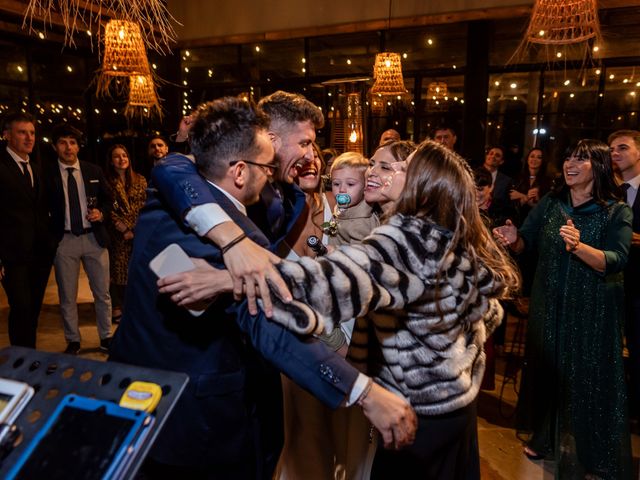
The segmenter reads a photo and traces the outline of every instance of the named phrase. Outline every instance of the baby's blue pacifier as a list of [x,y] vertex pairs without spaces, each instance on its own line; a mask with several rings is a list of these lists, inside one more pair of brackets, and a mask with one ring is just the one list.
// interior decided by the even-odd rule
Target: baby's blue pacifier
[[349,194],[345,193],[340,193],[335,196],[335,197],[337,205],[341,208],[346,208],[350,205],[351,201],[351,198]]

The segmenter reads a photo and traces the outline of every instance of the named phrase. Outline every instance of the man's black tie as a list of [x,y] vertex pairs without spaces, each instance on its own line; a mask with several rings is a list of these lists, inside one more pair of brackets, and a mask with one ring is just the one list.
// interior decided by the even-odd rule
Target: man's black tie
[[20,163],[22,170],[23,175],[29,186],[33,187],[32,179],[30,173],[28,169],[28,162],[22,161]]
[[73,234],[77,236],[81,235],[83,232],[83,223],[78,190],[77,183],[73,175],[74,167],[67,167],[68,177],[67,185],[70,219],[70,229]]

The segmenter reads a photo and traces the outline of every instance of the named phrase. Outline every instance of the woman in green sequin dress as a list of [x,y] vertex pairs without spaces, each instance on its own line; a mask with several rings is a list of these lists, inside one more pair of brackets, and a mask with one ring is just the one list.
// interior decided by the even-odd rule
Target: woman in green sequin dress
[[563,175],[559,185],[532,210],[519,231],[510,222],[493,230],[497,239],[517,253],[538,249],[539,257],[532,290],[525,359],[517,411],[517,428],[532,434],[524,451],[529,457],[556,459],[556,478],[579,478],[626,479],[631,477],[631,454],[622,353],[623,306],[623,271],[630,246],[632,213],[629,207],[618,200],[618,189],[614,183],[608,145],[595,140],[581,140],[563,165]]

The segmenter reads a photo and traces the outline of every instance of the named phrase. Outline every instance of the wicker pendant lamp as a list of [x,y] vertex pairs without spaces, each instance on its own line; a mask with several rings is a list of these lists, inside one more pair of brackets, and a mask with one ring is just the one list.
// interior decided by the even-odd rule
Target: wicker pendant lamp
[[536,0],[533,9],[526,36],[527,42],[545,45],[569,45],[584,42],[590,39],[600,37],[600,30],[598,18],[596,0]]
[[125,20],[111,20],[106,24],[104,38],[104,53],[102,65],[97,78],[97,96],[109,96],[112,85],[119,86],[118,93],[123,93],[129,82],[117,82],[116,80],[140,75],[147,76],[151,75],[145,47],[140,28],[136,23]]
[[438,81],[430,82],[427,88],[427,102],[430,110],[445,110],[447,106],[448,96],[448,86],[446,82]]
[[[373,74],[374,78],[374,84],[370,92],[373,95],[391,96],[404,95],[408,92],[404,85],[400,53],[384,52],[376,54]],[[388,29],[390,29],[391,13],[391,8],[392,0],[389,1]]]
[[374,84],[370,93],[374,95],[379,94],[387,96],[396,95],[404,95],[408,92],[405,87],[403,78],[400,54],[391,52],[377,53],[374,68]]
[[156,89],[154,78],[150,75],[136,75],[129,78],[129,93],[128,102],[124,111],[125,116],[132,118],[138,117],[141,118],[157,115],[161,120],[162,116],[162,111]]

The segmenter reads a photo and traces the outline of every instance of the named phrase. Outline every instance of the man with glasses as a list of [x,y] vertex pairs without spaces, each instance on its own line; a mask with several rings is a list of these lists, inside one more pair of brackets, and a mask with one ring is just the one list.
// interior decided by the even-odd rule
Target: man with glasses
[[[402,410],[401,416],[412,417],[402,400],[376,386],[353,398],[354,385],[360,377],[356,370],[317,341],[300,338],[280,325],[266,320],[263,315],[252,316],[241,306],[234,310],[229,294],[220,294],[201,316],[195,317],[184,307],[190,300],[157,293],[156,279],[149,271],[149,262],[170,243],[178,243],[199,267],[203,261],[219,269],[219,292],[231,292],[231,278],[224,268],[223,257],[250,238],[259,249],[269,246],[269,241],[246,215],[251,204],[259,201],[272,176],[280,170],[273,161],[273,139],[265,127],[269,121],[262,111],[239,99],[228,97],[202,105],[195,115],[191,129],[191,149],[209,196],[239,230],[240,234],[219,247],[203,241],[194,231],[185,229],[167,209],[164,201],[152,192],[138,220],[129,274],[129,285],[123,319],[113,342],[111,360],[188,373],[191,380],[155,444],[146,467],[150,478],[169,476],[180,478],[270,478],[277,460],[281,439],[280,391],[265,363],[265,359],[331,406],[347,405],[361,400],[365,408],[377,416],[377,425],[385,429],[388,411]],[[198,196],[192,178],[179,187],[194,196]],[[406,440],[398,430],[395,437],[399,445]],[[173,164],[171,155],[166,164]]]

